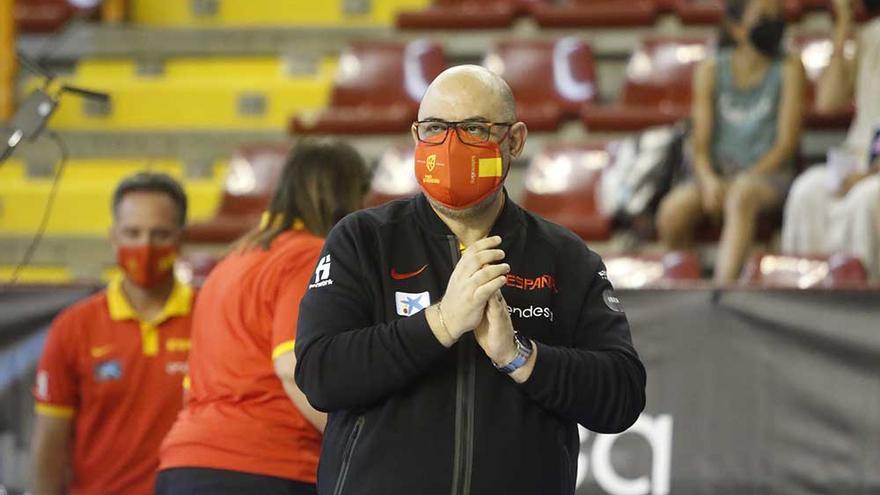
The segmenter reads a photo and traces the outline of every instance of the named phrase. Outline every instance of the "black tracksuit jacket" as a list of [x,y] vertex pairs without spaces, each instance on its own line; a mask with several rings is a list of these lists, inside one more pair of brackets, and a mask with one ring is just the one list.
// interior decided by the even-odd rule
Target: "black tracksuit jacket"
[[645,404],[645,370],[633,346],[626,317],[607,280],[602,260],[571,232],[527,212],[508,199],[490,235],[500,235],[511,273],[503,290],[514,328],[537,343],[536,363],[530,379],[522,386],[495,369],[470,332],[448,350],[436,340],[421,309],[440,300],[460,254],[459,242],[421,195],[346,216],[331,232],[300,308],[296,346],[296,381],[316,409],[329,412],[318,476],[319,495],[554,495],[574,493],[579,442],[576,424],[601,433],[621,432],[634,423]]

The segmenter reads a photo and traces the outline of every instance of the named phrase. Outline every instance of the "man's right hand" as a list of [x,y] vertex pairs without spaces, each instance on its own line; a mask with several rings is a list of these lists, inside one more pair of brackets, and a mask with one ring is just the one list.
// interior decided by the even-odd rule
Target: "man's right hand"
[[449,280],[445,295],[438,307],[447,332],[452,339],[457,341],[462,335],[474,329],[482,320],[488,300],[506,284],[506,276],[510,271],[510,266],[505,263],[497,263],[505,258],[505,252],[497,248],[501,243],[501,237],[494,236],[477,241],[464,251]]

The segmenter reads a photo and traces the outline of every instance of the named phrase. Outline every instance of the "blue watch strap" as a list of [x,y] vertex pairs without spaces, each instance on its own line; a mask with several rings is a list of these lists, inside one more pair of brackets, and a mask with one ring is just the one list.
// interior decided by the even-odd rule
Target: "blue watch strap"
[[517,353],[513,360],[509,363],[503,366],[493,363],[499,371],[509,374],[517,370],[525,365],[533,351],[533,345],[531,341],[515,332],[514,337],[517,347]]

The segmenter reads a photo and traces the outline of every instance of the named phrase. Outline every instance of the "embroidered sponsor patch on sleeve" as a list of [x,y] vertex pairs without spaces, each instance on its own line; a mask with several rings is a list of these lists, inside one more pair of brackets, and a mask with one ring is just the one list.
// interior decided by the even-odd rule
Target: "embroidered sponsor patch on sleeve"
[[622,304],[620,300],[614,293],[611,289],[607,289],[602,292],[602,297],[604,302],[607,307],[613,311],[622,313],[624,311]]

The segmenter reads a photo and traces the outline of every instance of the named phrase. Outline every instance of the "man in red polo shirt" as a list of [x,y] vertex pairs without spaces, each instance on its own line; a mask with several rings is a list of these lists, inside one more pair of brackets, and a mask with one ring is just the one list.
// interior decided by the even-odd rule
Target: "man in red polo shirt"
[[186,375],[193,291],[173,277],[173,266],[185,223],[187,202],[182,186],[166,174],[139,173],[122,181],[113,195],[113,222],[111,237],[123,275],[112,281],[106,290],[65,310],[53,321],[37,371],[34,392],[36,403],[36,427],[33,445],[34,475],[32,492],[36,495],[106,495],[111,494],[152,495],[160,442],[175,420],[182,403],[182,379]]

